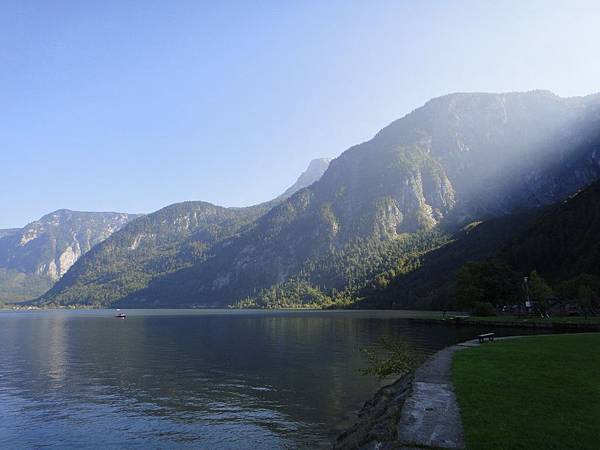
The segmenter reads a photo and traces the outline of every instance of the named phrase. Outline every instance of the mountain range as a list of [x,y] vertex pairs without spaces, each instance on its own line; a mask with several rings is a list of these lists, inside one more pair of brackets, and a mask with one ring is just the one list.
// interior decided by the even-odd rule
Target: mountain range
[[[38,301],[42,304],[56,305],[79,304],[162,307],[246,305],[251,306],[290,306],[354,301],[367,292],[374,307],[397,280],[412,276],[435,262],[430,256],[502,222],[503,218],[525,215],[564,200],[600,178],[600,95],[564,99],[546,91],[502,94],[462,93],[436,98],[381,130],[371,140],[350,148],[329,164],[321,177],[312,177],[271,202],[247,208],[223,208],[198,201],[173,205],[133,221],[85,255]],[[396,307],[431,306],[436,300],[426,294],[414,298],[397,292],[392,302]],[[462,253],[483,258],[492,250]],[[379,283],[377,295],[368,289]]]
[[12,229],[0,229],[0,239],[14,234],[20,230],[18,228],[14,228]]
[[[319,179],[327,168],[329,159],[314,159],[294,184],[275,200],[247,208],[225,208],[202,202],[185,202],[171,205],[147,216],[118,213],[96,213],[61,210],[49,214],[21,229],[0,230],[0,300],[15,302],[33,299],[43,294],[66,273],[79,258],[130,222],[131,226],[94,250],[93,257],[103,257],[105,269],[98,276],[104,284],[120,293],[145,285],[155,276],[184,267],[197,260],[212,243],[231,235],[279,202]],[[86,288],[92,290],[91,282]]]
[[44,216],[20,229],[0,230],[0,301],[20,301],[34,298],[42,294],[51,287],[53,283],[65,274],[77,260],[81,256],[137,216],[123,213],[81,212],[66,210],[59,210]]

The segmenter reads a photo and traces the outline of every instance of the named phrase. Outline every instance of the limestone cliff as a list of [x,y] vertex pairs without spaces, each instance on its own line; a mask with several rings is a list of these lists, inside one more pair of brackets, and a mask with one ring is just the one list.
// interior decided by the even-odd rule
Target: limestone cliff
[[[63,276],[78,259],[95,245],[106,239],[136,216],[123,213],[109,213],[81,212],[66,210],[58,210],[43,217],[18,230],[14,230],[0,238],[0,269],[3,273],[0,277],[0,294],[4,300],[25,300],[30,294],[24,296],[23,289],[30,293],[35,292],[39,295],[44,292],[37,292],[33,285],[39,285],[40,289],[47,288],[50,284]],[[15,285],[17,279],[21,281]]]

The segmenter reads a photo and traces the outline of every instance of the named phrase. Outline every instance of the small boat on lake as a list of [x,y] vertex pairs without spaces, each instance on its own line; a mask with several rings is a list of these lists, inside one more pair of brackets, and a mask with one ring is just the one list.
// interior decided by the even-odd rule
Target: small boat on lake
[[120,312],[119,313],[120,309],[117,309],[117,315],[114,317],[118,318],[122,318],[123,319],[127,317],[125,313]]

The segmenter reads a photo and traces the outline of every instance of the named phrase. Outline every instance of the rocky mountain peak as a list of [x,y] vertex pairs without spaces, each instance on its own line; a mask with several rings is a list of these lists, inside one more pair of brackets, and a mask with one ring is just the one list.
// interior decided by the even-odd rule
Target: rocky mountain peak
[[284,192],[283,196],[288,197],[300,190],[309,186],[321,178],[328,168],[331,162],[331,158],[319,158],[311,160],[306,170],[301,174],[293,185]]

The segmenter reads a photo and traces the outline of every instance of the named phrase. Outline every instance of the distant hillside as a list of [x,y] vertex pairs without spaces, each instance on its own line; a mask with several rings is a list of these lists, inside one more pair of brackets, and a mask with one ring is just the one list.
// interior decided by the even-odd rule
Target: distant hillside
[[12,229],[0,229],[0,239],[7,236],[14,234],[20,230],[18,228],[14,228]]
[[38,296],[44,292],[70,268],[78,259],[95,245],[108,237],[137,216],[123,213],[103,213],[59,210],[45,216],[21,229],[4,232],[0,240],[0,301],[18,301],[29,300]]
[[184,202],[169,206],[136,220],[96,247],[79,261],[44,297],[45,302],[60,295],[60,304],[100,304],[113,301],[145,287],[155,278],[191,265],[210,256],[214,244],[234,235],[268,210],[268,204],[247,208],[225,208],[202,202]]
[[150,282],[165,275],[201,262],[212,256],[216,244],[233,237],[250,225],[274,206],[299,190],[310,185],[321,177],[328,164],[326,159],[312,161],[307,169],[283,195],[272,201],[245,208],[226,208],[199,201],[174,204],[139,219],[125,227],[95,248],[68,272],[44,297],[42,301],[63,304],[75,303],[101,305],[117,300],[147,287]]

